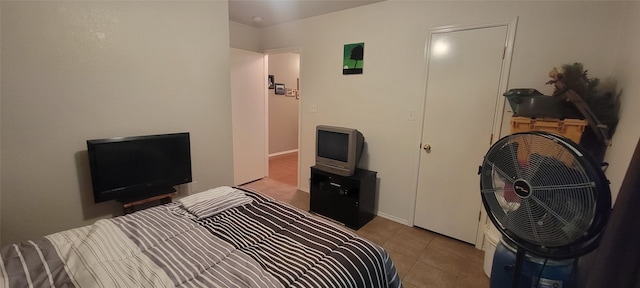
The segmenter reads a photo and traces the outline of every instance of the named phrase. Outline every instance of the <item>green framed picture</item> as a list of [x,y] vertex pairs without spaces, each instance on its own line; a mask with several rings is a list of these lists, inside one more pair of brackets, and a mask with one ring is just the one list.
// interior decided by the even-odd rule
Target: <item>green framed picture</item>
[[364,42],[360,43],[346,44],[344,46],[343,69],[343,75],[354,74],[363,74],[363,68]]

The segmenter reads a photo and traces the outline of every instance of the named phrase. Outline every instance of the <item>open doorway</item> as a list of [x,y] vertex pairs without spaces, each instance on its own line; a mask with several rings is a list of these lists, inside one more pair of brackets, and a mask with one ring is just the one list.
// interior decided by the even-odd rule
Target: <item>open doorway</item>
[[293,52],[280,52],[276,53],[268,53],[268,67],[269,81],[273,81],[268,92],[268,132],[269,178],[297,187],[298,171],[298,138],[299,124],[300,54]]
[[[309,211],[309,194],[298,190],[299,160],[298,149],[299,135],[300,87],[300,53],[288,51],[267,52],[267,79],[273,83],[273,89],[268,89],[266,105],[268,128],[268,159],[269,165],[267,177],[244,185],[243,186],[270,196],[280,201],[288,203],[305,211]],[[284,90],[284,94],[276,93],[276,84]]]

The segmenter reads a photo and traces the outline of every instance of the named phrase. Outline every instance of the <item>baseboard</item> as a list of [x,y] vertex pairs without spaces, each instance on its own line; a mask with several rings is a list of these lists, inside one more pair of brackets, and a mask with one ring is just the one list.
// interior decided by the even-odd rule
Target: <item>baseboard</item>
[[298,149],[292,149],[294,150],[289,150],[275,153],[271,154],[268,155],[269,158],[274,157],[281,156],[289,154],[296,153],[298,152]]
[[393,221],[407,226],[410,226],[407,220],[396,217],[385,213],[379,212],[377,212],[377,216]]

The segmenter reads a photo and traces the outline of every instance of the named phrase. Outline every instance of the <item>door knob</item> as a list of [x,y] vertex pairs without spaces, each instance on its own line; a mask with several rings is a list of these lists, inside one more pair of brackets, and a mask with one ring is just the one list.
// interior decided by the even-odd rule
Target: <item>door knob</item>
[[431,145],[429,144],[424,144],[423,149],[428,153],[430,153],[431,149]]

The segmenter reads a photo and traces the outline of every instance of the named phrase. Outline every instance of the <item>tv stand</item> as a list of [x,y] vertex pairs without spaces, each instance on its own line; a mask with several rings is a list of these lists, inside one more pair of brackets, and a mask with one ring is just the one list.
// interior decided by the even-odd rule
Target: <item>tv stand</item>
[[370,221],[374,216],[374,212],[376,188],[376,178],[377,172],[357,168],[353,176],[343,176],[324,171],[314,166],[311,169],[310,202],[310,208],[311,212],[322,215],[342,223],[347,227],[357,230]]
[[134,199],[120,201],[123,205],[124,214],[134,213],[133,212],[151,207],[158,205],[168,204],[172,201],[172,197],[176,195],[176,192],[172,192],[170,193],[163,194],[141,199],[134,200]]

